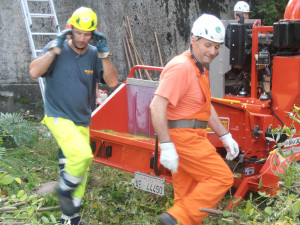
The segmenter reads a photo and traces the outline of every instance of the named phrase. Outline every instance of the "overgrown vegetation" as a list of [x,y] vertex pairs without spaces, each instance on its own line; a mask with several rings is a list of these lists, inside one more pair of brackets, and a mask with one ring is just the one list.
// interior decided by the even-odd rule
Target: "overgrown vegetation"
[[[37,123],[28,122],[16,115],[6,115],[12,127],[8,131],[1,123],[1,132],[10,137],[16,147],[12,148],[6,148],[8,142],[0,142],[0,186],[1,195],[0,212],[0,224],[59,224],[60,213],[58,206],[58,201],[55,195],[37,194],[36,190],[44,183],[57,181],[59,172],[58,167],[57,144],[53,137],[47,137],[48,130]],[[159,196],[136,189],[132,183],[133,175],[129,173],[95,163],[91,167],[88,180],[86,194],[82,206],[81,212],[84,220],[92,224],[114,224],[131,225],[158,224],[157,216],[173,204],[173,194],[172,185],[166,184],[165,196]],[[280,184],[282,189],[276,196],[271,197],[263,193],[252,193],[234,209],[235,214],[225,210],[231,198],[228,194],[218,206],[219,210],[223,211],[222,215],[210,214],[203,224],[247,224],[251,225],[290,224],[299,224],[300,204],[300,169],[296,162],[292,161],[283,174],[278,174],[281,180]],[[22,127],[19,123],[23,123],[32,130],[37,128],[38,132],[17,132]],[[300,121],[299,109],[297,107],[291,115],[295,122]],[[297,131],[285,128],[285,132],[292,137]],[[29,138],[12,137],[19,134],[26,136],[25,133],[29,136],[34,136],[28,143]],[[285,156],[281,150],[282,144],[278,144],[278,148],[271,154],[279,153]],[[273,130],[275,142],[278,130]],[[20,140],[18,146],[14,140]],[[5,150],[1,156],[1,149]],[[19,119],[10,119],[15,116]]]
[[[251,193],[249,199],[245,200],[239,205],[234,209],[240,217],[239,219],[233,217],[231,213],[226,211],[223,215],[232,221],[239,222],[239,224],[260,225],[262,224],[267,225],[283,225],[300,224],[300,217],[299,219],[300,211],[300,168],[294,160],[290,165],[286,167],[286,171],[282,174],[278,174],[281,182],[279,183],[282,189],[277,191],[277,195],[273,196],[268,195],[264,192],[257,192],[258,196],[254,197],[254,193]],[[226,223],[218,223],[221,224],[228,224]]]
[[[257,194],[250,193],[249,199],[244,200],[239,205],[234,208],[235,214],[232,213],[225,210],[222,215],[223,219],[218,222],[223,225],[235,223],[239,224],[260,225],[285,225],[300,224],[300,164],[296,161],[296,157],[299,156],[299,153],[295,154],[284,149],[285,142],[280,142],[280,137],[285,134],[288,138],[292,138],[297,132],[295,127],[300,124],[300,108],[295,106],[293,112],[289,113],[289,116],[293,121],[290,127],[285,126],[282,128],[279,127],[272,130],[272,137],[267,137],[267,140],[275,144],[276,148],[269,154],[274,156],[273,159],[274,167],[281,166],[284,170],[283,174],[272,170],[279,177],[281,190],[277,191],[277,195],[273,196],[268,195],[264,192],[259,192]],[[277,160],[279,157],[286,159],[279,166]]]
[[0,113],[0,132],[2,140],[2,143],[3,147],[8,148],[18,147],[22,145],[29,146],[29,147],[33,145],[33,144],[37,142],[39,134],[39,132],[34,123],[30,121],[23,118],[22,114],[18,113],[5,113],[7,114]]
[[278,22],[281,19],[283,19],[286,6],[288,2],[288,0],[263,0],[265,1],[257,0],[252,0],[250,1],[251,7],[250,18],[259,19],[261,19],[262,23],[262,25],[264,25],[268,26],[273,25],[274,22]]
[[[54,194],[48,195],[44,195],[36,194],[36,190],[44,183],[52,182],[57,180],[59,175],[57,150],[58,148],[57,144],[53,137],[48,137],[48,130],[43,126],[39,124],[35,124],[35,128],[39,128],[40,132],[39,136],[33,139],[39,140],[30,146],[24,142],[18,147],[7,149],[0,162],[0,181],[0,198],[6,202],[0,202],[0,224],[4,222],[10,224],[20,222],[27,224],[59,224],[60,214],[58,200]],[[166,183],[166,195],[162,197],[135,189],[132,182],[133,175],[129,173],[98,164],[94,163],[91,167],[89,175],[86,194],[82,206],[82,211],[83,219],[92,224],[153,224],[157,224],[156,216],[167,209],[173,204],[172,185]],[[6,135],[12,135],[7,132]]]
[[[58,169],[57,145],[53,137],[48,138],[41,138],[39,142],[31,149],[24,147],[20,147],[8,152],[0,164],[1,171],[8,171],[11,183],[4,185],[0,183],[0,190],[7,192],[5,195],[0,196],[2,198],[9,196],[10,200],[5,204],[0,206],[0,216],[1,220],[22,221],[32,224],[57,224],[61,215],[58,209],[58,202],[55,195],[37,195],[33,192],[43,183],[51,182],[57,180],[59,172]],[[100,224],[104,225],[109,224],[157,224],[156,215],[160,213],[173,204],[172,187],[169,183],[166,186],[166,195],[162,197],[135,189],[132,182],[133,175],[129,173],[98,164],[94,163],[91,167],[86,194],[82,206],[83,219],[92,224]],[[24,201],[24,197],[19,194],[20,197],[17,196],[20,191],[25,192],[27,197],[33,198],[35,202],[29,202],[14,209],[13,217],[9,214],[1,214],[1,208]],[[42,210],[46,208],[54,211],[34,212],[33,215],[31,210]],[[18,176],[23,183],[18,183],[12,180]]]

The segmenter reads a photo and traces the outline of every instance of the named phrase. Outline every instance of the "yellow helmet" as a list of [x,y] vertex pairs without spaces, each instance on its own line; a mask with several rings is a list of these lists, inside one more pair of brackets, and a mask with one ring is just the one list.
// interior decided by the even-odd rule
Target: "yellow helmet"
[[84,31],[92,31],[96,29],[97,25],[97,16],[92,9],[85,7],[80,7],[73,13],[71,17],[68,21],[68,23],[77,28]]

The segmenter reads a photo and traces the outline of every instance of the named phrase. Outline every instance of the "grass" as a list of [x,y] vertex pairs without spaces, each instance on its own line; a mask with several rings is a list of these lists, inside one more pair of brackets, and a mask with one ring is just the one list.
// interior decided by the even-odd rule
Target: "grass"
[[[84,220],[92,224],[122,224],[126,225],[141,224],[157,224],[156,216],[166,210],[173,202],[173,194],[172,185],[166,184],[165,196],[160,196],[139,190],[134,188],[132,181],[133,174],[96,163],[93,163],[90,168],[88,179],[86,194],[82,203],[82,212]],[[30,193],[44,183],[52,182],[58,180],[59,175],[57,150],[58,146],[53,137],[47,138],[41,137],[38,143],[30,148],[26,147],[20,147],[9,150],[0,162],[0,171],[5,171],[14,176],[18,177],[23,181],[21,185],[15,184],[6,189],[8,197],[22,190]],[[58,201],[54,195],[50,195],[47,199],[45,207],[50,207],[58,205]],[[60,214],[57,210],[54,215],[58,221]],[[48,214],[44,213],[39,216],[41,217]]]
[[[173,205],[173,185],[165,183],[165,196],[160,196],[134,188],[133,181],[134,174],[116,169],[93,162],[90,168],[85,196],[82,203],[81,213],[85,222],[95,225],[107,225],[111,224],[134,225],[151,225],[158,224],[157,216],[168,209]],[[6,195],[0,194],[0,198],[16,195],[24,190],[29,197],[35,190],[43,184],[55,181],[59,179],[58,158],[58,146],[54,138],[46,136],[47,130],[42,130],[39,141],[30,147],[23,146],[7,150],[0,161],[0,172],[8,172],[9,174],[22,180],[21,185],[15,182],[7,186],[0,185],[0,192],[6,192]],[[61,213],[57,210],[52,212],[42,212],[35,215],[27,214],[27,224],[58,224]],[[45,198],[42,207],[54,207],[59,205],[56,197],[53,193],[52,195],[42,195],[37,198]],[[211,214],[206,219],[203,224],[209,225],[222,224],[220,216]],[[218,205],[217,209],[224,210],[231,199],[230,191]],[[51,223],[47,222],[47,218],[50,218],[55,217],[56,222]],[[253,193],[254,199],[259,197],[258,193]],[[0,212],[0,225],[3,215],[8,216]],[[265,206],[259,203],[261,210],[264,210]],[[18,209],[25,209],[31,206],[25,206]],[[242,211],[247,213],[247,207]],[[249,195],[245,200],[249,199]]]
[[[86,193],[82,203],[82,208],[81,212],[85,221],[97,225],[115,224],[130,225],[147,224],[151,225],[158,224],[157,216],[173,205],[173,185],[165,183],[165,196],[160,196],[140,190],[134,188],[133,181],[134,174],[116,169],[93,162],[90,168],[87,185]],[[8,150],[0,163],[0,170],[5,171],[14,176],[18,177],[23,181],[21,185],[14,184],[8,188],[6,187],[9,196],[19,192],[21,190],[31,193],[44,183],[52,182],[58,180],[59,175],[57,150],[58,146],[54,138],[42,134],[38,142],[30,148],[24,146]],[[55,195],[46,196],[46,202],[44,207],[52,207],[58,205],[58,201]],[[59,222],[60,214],[59,210],[52,213]],[[208,221],[217,221],[211,215],[207,220],[207,224],[215,224]],[[49,216],[49,212],[43,212],[38,217],[39,219],[44,216]],[[226,200],[224,203],[220,203],[220,207],[227,206]]]

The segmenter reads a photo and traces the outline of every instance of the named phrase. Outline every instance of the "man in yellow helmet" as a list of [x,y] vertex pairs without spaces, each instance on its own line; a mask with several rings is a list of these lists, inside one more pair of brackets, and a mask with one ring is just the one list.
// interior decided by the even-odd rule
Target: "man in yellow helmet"
[[[71,26],[60,34],[43,49],[41,56],[31,62],[30,67],[30,76],[33,78],[44,77],[46,82],[45,95],[45,116],[43,120],[57,141],[60,148],[59,153],[59,164],[61,171],[56,193],[59,199],[62,213],[61,221],[63,224],[68,221],[72,225],[85,224],[80,219],[79,212],[82,198],[84,195],[87,177],[87,171],[92,161],[93,156],[89,141],[89,127],[91,119],[92,106],[95,102],[97,80],[107,84],[110,88],[117,86],[118,82],[118,75],[116,70],[110,59],[108,58],[109,52],[104,34],[96,30],[97,24],[97,16],[90,8],[82,7],[74,12],[68,22]],[[93,38],[95,46],[88,44]],[[67,35],[71,35],[71,39],[65,40]]]

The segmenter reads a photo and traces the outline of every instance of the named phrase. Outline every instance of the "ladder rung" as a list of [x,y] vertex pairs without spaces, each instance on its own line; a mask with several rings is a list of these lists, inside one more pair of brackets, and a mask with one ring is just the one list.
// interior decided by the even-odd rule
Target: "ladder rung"
[[43,1],[48,2],[50,0],[26,0],[29,2],[30,1],[34,2],[35,1]]
[[57,33],[45,33],[35,32],[30,33],[33,35],[39,36],[37,35],[42,36],[55,36],[59,34]]
[[46,14],[34,13],[30,13],[31,18],[32,17],[39,18],[47,18],[54,17],[54,15],[52,14]]

